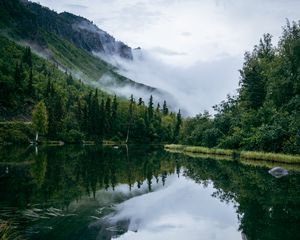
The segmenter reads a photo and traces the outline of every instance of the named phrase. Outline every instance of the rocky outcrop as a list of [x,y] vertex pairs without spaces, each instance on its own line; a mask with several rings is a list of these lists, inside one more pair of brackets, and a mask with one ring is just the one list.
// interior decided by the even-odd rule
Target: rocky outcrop
[[[4,3],[0,4],[4,13],[10,17],[9,22],[6,24],[16,29],[21,38],[25,38],[36,43],[41,46],[47,47],[47,41],[44,34],[47,33],[55,34],[72,43],[77,47],[85,50],[91,53],[95,52],[104,54],[109,56],[112,55],[127,59],[132,59],[132,49],[122,42],[117,40],[106,32],[100,29],[92,22],[84,18],[67,12],[59,13],[35,3],[27,1],[8,0],[4,0]],[[5,17],[6,21],[8,19],[6,15]]]

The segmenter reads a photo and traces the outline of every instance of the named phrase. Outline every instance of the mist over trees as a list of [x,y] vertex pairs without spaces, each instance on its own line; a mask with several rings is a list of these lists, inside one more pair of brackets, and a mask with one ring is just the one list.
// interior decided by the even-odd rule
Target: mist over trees
[[228,96],[227,99],[214,107],[216,113],[214,117],[210,116],[208,112],[200,114],[193,118],[186,119],[180,132],[180,142],[186,144],[235,149],[239,149],[293,153],[300,154],[300,23],[292,22],[287,22],[277,46],[272,45],[272,36],[269,34],[265,34],[251,52],[246,52],[242,69],[240,71],[240,87],[236,96]]
[[[39,132],[45,140],[61,140],[68,143],[79,143],[85,140],[92,140],[98,142],[105,140],[125,141],[130,142],[169,142],[175,139],[174,135],[178,130],[178,123],[176,123],[176,116],[172,113],[166,112],[168,103],[164,102],[164,108],[154,108],[154,99],[150,95],[148,105],[143,104],[146,100],[139,98],[137,103],[133,95],[129,100],[109,95],[101,90],[93,88],[72,77],[70,73],[60,71],[57,65],[50,63],[31,53],[31,49],[22,47],[4,37],[0,37],[0,48],[1,52],[0,61],[0,111],[1,121],[21,120],[27,122],[33,121],[33,126],[19,123],[18,127],[14,124],[1,126],[0,142],[21,142],[28,143],[28,139],[34,139],[35,132]],[[35,109],[31,117],[31,110],[35,105]]]

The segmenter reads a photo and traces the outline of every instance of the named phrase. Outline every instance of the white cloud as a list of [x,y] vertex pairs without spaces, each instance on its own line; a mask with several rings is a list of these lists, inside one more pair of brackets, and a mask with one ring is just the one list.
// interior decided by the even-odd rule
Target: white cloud
[[72,1],[72,5],[66,0],[39,0],[40,3],[58,11],[69,11],[87,18],[93,21],[101,28],[133,47],[140,47],[151,54],[151,58],[148,74],[152,73],[155,78],[138,75],[133,72],[128,74],[139,77],[133,79],[151,85],[161,87],[165,90],[174,94],[182,105],[188,106],[188,110],[193,114],[203,109],[208,109],[213,105],[225,98],[227,93],[234,91],[238,84],[239,78],[237,71],[242,65],[243,55],[246,50],[251,50],[258,41],[262,34],[268,32],[274,35],[276,42],[281,33],[281,26],[285,24],[285,19],[296,20],[299,16],[300,1],[296,0],[201,0],[76,0]]

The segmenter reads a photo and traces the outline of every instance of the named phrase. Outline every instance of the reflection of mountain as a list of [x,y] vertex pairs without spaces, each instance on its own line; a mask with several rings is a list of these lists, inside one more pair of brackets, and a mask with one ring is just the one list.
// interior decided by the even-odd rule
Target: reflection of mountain
[[[116,227],[106,223],[101,225],[98,220],[114,211],[112,204],[121,203],[129,199],[135,199],[137,195],[147,194],[149,191],[156,192],[158,186],[169,185],[174,178],[178,179],[179,169],[184,168],[183,175],[192,178],[193,182],[214,186],[213,195],[217,200],[234,203],[240,222],[240,230],[249,239],[295,239],[299,235],[298,224],[300,216],[299,211],[300,179],[298,174],[292,174],[280,179],[275,179],[263,168],[242,165],[236,162],[192,158],[176,154],[170,154],[153,147],[143,148],[129,147],[128,156],[125,148],[116,149],[105,147],[87,146],[83,147],[73,146],[41,148],[37,157],[33,149],[19,149],[12,146],[0,151],[2,162],[0,166],[0,173],[4,173],[8,165],[9,173],[0,179],[0,208],[3,209],[0,218],[14,215],[15,221],[21,221],[20,216],[9,207],[26,208],[38,208],[43,209],[44,213],[36,212],[44,217],[52,207],[63,210],[65,216],[51,217],[48,213],[48,218],[32,222],[31,216],[26,216],[26,224],[22,222],[24,229],[45,229],[38,235],[44,239],[62,239],[73,236],[89,236],[94,239],[99,234],[110,236],[114,235],[118,229],[111,228],[105,233],[106,227]],[[130,223],[121,221],[118,226],[120,234],[127,231]],[[161,206],[174,200],[167,197],[161,200]],[[178,194],[185,194],[183,190],[177,190]],[[49,224],[53,229],[50,235]],[[167,176],[174,174],[171,178]],[[72,216],[67,214],[77,214]]]

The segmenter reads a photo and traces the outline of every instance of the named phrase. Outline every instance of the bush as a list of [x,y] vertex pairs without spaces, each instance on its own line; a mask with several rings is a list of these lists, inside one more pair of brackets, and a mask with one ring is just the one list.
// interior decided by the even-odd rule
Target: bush
[[8,123],[4,123],[0,124],[0,142],[3,143],[9,143],[22,144],[29,143],[30,139],[34,136],[31,124],[29,124],[21,122],[6,122]]
[[62,140],[67,143],[81,143],[84,139],[84,134],[81,132],[77,130],[72,129],[67,132],[63,132],[61,135]]

